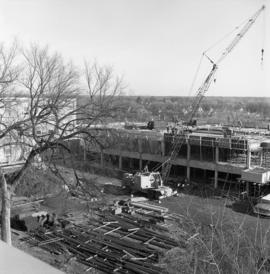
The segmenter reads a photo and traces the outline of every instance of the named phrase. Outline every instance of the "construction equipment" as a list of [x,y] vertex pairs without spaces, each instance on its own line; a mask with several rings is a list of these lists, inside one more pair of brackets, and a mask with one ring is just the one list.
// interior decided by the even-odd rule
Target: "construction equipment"
[[136,129],[149,130],[153,130],[155,127],[154,121],[152,120],[146,123],[132,122],[126,122],[124,126],[125,129]]
[[[170,172],[172,166],[172,162],[177,156],[186,138],[172,138],[173,142],[172,148],[168,158],[165,162],[160,165],[154,172],[148,172],[148,170],[143,172],[139,172],[134,175],[130,174],[125,177],[129,179],[124,181],[124,186],[129,187],[133,192],[138,191],[147,193],[150,198],[156,199],[162,197],[167,197],[173,195],[172,189],[163,185],[167,183]],[[186,122],[184,123],[185,127],[182,132],[185,134],[189,134],[192,127],[196,126],[196,121],[194,118],[200,106],[201,102],[214,79],[218,66],[235,47],[255,22],[258,17],[265,8],[263,5],[244,25],[231,42],[225,49],[215,63],[210,57],[206,55],[205,51],[203,55],[212,63],[212,68],[210,72],[202,84],[199,88],[195,97],[191,105],[189,116]],[[162,178],[159,172],[155,172],[163,165],[162,174]],[[177,135],[177,130],[173,131],[172,135]],[[226,134],[231,135],[232,133],[228,131]]]
[[253,211],[256,215],[262,215],[260,216],[270,217],[270,194],[269,194],[265,196],[264,196],[259,199],[257,204],[254,206]]
[[122,182],[122,186],[129,189],[131,193],[143,193],[147,194],[148,198],[156,200],[163,198],[172,196],[172,195],[176,193],[170,187],[166,186],[163,185],[163,181],[160,173],[156,172],[142,171],[143,172],[138,172],[133,175],[134,174],[126,173],[124,175],[124,179]]
[[[240,30],[235,37],[222,53],[215,63],[204,51],[204,55],[212,64],[212,68],[210,72],[202,84],[199,88],[191,106],[191,110],[188,118],[186,123],[187,127],[186,134],[189,132],[188,127],[194,125],[194,118],[198,110],[202,100],[204,97],[210,86],[213,81],[219,65],[235,47],[244,36],[254,23],[261,13],[265,8],[265,6],[262,6],[247,22]],[[172,165],[172,161],[176,158],[184,142],[185,138],[173,138],[174,141],[172,147],[169,158],[162,164],[163,168],[162,174],[163,182],[166,183],[168,179]]]

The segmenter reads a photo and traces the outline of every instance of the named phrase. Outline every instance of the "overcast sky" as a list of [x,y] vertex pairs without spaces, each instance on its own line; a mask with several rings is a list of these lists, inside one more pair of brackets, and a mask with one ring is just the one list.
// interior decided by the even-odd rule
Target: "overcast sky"
[[[207,94],[213,96],[269,96],[270,78],[270,0],[263,1],[259,0],[0,0],[0,40],[6,42],[16,37],[24,43],[37,42],[42,45],[48,45],[76,63],[81,64],[84,58],[92,61],[97,60],[100,64],[111,65],[117,74],[123,75],[130,94],[141,95],[166,95],[177,96],[188,95],[191,84],[202,52],[254,13],[264,4],[268,5],[265,15],[261,15],[237,47],[220,65],[216,81],[211,87]],[[230,39],[218,45],[209,55],[214,58],[229,44]],[[205,59],[195,88],[201,83],[203,75],[210,70],[210,66]],[[264,65],[260,63],[260,52],[263,45],[265,49]]]

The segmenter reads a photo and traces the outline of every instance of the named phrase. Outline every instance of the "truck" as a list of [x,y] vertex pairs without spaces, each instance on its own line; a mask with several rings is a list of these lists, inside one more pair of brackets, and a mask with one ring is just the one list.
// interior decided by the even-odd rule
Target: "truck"
[[253,211],[256,215],[262,215],[260,216],[270,217],[270,194],[266,194],[268,195],[261,197],[256,205],[254,206]]

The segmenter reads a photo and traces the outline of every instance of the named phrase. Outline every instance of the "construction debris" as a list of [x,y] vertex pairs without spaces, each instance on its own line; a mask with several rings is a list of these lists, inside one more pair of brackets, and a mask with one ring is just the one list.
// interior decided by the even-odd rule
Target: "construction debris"
[[165,213],[168,212],[168,208],[163,207],[151,204],[140,202],[131,202],[131,204],[132,206],[145,209],[161,213]]
[[[137,216],[132,215],[125,213],[114,215],[107,211],[101,212],[97,212],[97,218],[92,218],[83,224],[74,224],[70,227],[66,228],[55,227],[50,229],[46,229],[45,234],[43,229],[37,229],[29,233],[29,237],[24,238],[23,240],[40,247],[54,254],[68,254],[76,258],[77,261],[87,266],[89,271],[92,267],[98,269],[106,273],[127,273],[154,274],[162,272],[162,268],[158,264],[161,255],[170,249],[178,246],[178,242],[170,237],[165,227],[160,224],[167,218],[173,220],[179,219],[179,216],[167,214],[165,209],[158,206],[148,205],[148,209],[155,209],[151,211],[147,211],[138,205],[146,206],[146,204],[140,203],[136,203],[136,208]],[[165,218],[158,218],[162,212]],[[156,222],[150,221],[155,218],[152,216],[156,216]]]

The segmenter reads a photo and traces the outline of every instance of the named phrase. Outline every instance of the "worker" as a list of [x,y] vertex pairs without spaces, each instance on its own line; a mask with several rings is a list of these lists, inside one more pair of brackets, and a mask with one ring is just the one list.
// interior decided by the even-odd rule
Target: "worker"
[[176,187],[177,189],[176,190],[178,191],[182,189],[183,185],[183,183],[182,182],[178,182]]
[[39,219],[40,226],[42,226],[43,227],[47,219],[46,216],[42,214],[40,218]]
[[47,212],[44,223],[43,224],[44,227],[49,228],[50,227],[51,219],[49,214]]
[[184,179],[184,181],[182,185],[184,187],[189,185],[189,181],[187,177]]
[[149,172],[148,165],[144,165],[146,166],[144,167],[143,172],[147,172],[148,173]]
[[261,52],[261,64],[263,64],[264,56],[264,49],[262,47]]

